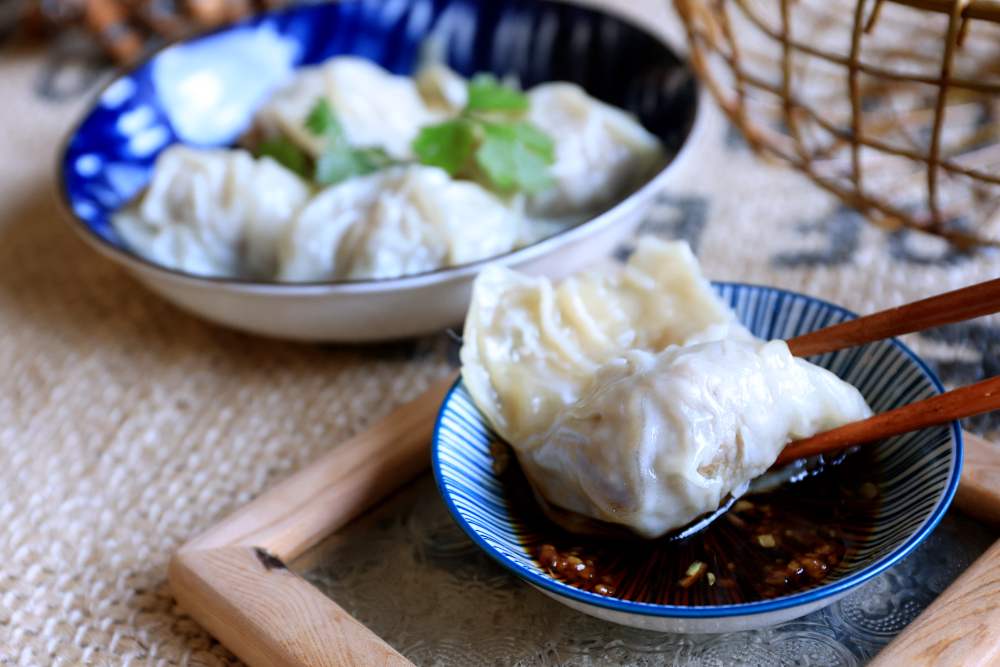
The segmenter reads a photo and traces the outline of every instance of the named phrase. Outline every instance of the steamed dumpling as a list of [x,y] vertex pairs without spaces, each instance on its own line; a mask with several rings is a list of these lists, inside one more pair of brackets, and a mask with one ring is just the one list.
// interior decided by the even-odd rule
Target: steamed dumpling
[[113,216],[111,223],[130,249],[153,262],[191,273],[219,277],[242,276],[269,278],[277,268],[277,241],[298,210],[308,199],[311,190],[294,174],[269,158],[255,159],[244,150],[200,149],[174,145],[164,150],[157,159],[149,187],[136,201]]
[[476,280],[465,326],[461,355],[463,380],[476,403],[499,434],[513,444],[533,442],[544,436],[560,410],[581,398],[600,366],[629,349],[659,351],[697,335],[707,339],[742,330],[725,304],[714,293],[685,242],[665,242],[650,237],[642,239],[626,265],[618,271],[584,273],[570,277],[556,286],[544,277],[534,278],[497,266],[486,267]]
[[454,115],[458,113],[465,107],[468,97],[467,80],[445,65],[434,62],[421,67],[415,75],[415,81],[418,89],[425,102],[431,109],[438,110]]
[[631,351],[603,366],[590,392],[561,413],[549,435],[535,447],[515,446],[519,461],[536,488],[550,502],[592,518],[623,525],[648,538],[660,536],[716,509],[728,494],[741,495],[750,480],[770,467],[786,443],[872,415],[857,389],[822,368],[792,356],[785,342],[726,339],[672,348],[659,353]]
[[461,353],[463,382],[494,430],[511,444],[528,479],[549,504],[595,519],[623,525],[646,537],[657,537],[717,508],[727,494],[741,495],[752,478],[766,471],[787,442],[869,416],[871,411],[857,390],[828,371],[791,355],[784,341],[757,341],[713,292],[686,244],[643,238],[625,267],[615,272],[576,274],[554,287],[547,279],[532,278],[497,267],[486,268],[475,283]]
[[280,279],[287,281],[311,281],[397,277],[470,262],[504,253],[515,247],[520,234],[521,220],[496,197],[475,183],[452,180],[443,170],[433,167],[412,165],[396,167],[331,186],[316,196],[298,215],[283,242]]
[[[421,129],[461,113],[468,96],[468,81],[441,63],[426,65],[413,78],[394,75],[367,59],[340,55],[320,65],[301,69],[258,110],[247,143],[282,136],[316,159],[327,151],[326,140],[305,127],[306,118],[320,99],[329,102],[349,143],[356,148],[383,148],[396,165],[369,176],[355,177],[316,193],[315,187],[269,158],[255,159],[244,150],[170,147],[158,159],[149,189],[114,217],[113,224],[128,247],[154,262],[201,275],[287,281],[317,281],[397,277],[487,259],[536,242],[575,224],[614,198],[663,157],[658,142],[626,114],[594,100],[572,83],[544,84],[530,91],[528,120],[553,136],[557,156],[552,189],[532,196],[519,193],[500,198],[475,182],[452,178],[437,168],[417,165],[410,146]],[[604,289],[599,285],[580,280],[579,289]]]
[[528,91],[531,108],[526,119],[551,136],[555,142],[556,162],[550,169],[555,185],[530,197],[527,206],[529,214],[541,216],[560,216],[587,211],[598,210],[611,204],[624,193],[637,186],[665,161],[665,155],[658,139],[624,111],[590,97],[577,85],[565,82],[540,84]]
[[256,131],[266,136],[283,134],[314,156],[318,156],[324,149],[324,140],[307,130],[304,125],[305,119],[318,100],[327,99],[343,127],[349,144],[356,147],[381,147],[391,156],[400,159],[413,157],[409,146],[421,127],[442,120],[444,109],[432,110],[421,96],[414,79],[390,73],[371,61],[353,56],[338,56],[320,65],[301,69],[287,85],[277,91],[255,116]]

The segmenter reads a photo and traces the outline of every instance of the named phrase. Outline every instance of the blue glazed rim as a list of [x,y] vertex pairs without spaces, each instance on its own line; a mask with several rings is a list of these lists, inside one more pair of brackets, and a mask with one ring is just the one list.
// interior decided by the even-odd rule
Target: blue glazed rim
[[[936,527],[949,507],[957,490],[963,461],[963,439],[960,421],[951,421],[953,450],[952,470],[946,487],[936,506],[920,528],[890,554],[878,561],[835,582],[802,592],[769,600],[727,605],[693,606],[670,605],[628,601],[587,592],[551,578],[526,569],[497,552],[468,524],[444,487],[439,456],[440,428],[446,408],[462,381],[460,377],[447,392],[435,423],[432,442],[432,468],[435,482],[449,512],[461,529],[495,562],[527,582],[556,595],[612,611],[654,617],[683,618],[718,618],[762,614],[802,606],[844,593],[877,576],[909,555]],[[740,282],[712,281],[714,287],[731,287],[780,293],[820,304],[849,318],[857,318],[857,314],[843,307],[815,297],[781,288]],[[906,355],[921,369],[939,394],[946,390],[937,376],[922,359],[897,338],[888,341]]]
[[634,200],[639,194],[653,187],[675,168],[683,156],[690,152],[691,141],[703,111],[701,83],[694,74],[689,59],[649,26],[644,25],[628,14],[611,7],[592,5],[576,0],[540,0],[544,3],[567,6],[596,15],[606,16],[652,39],[691,75],[691,110],[681,140],[667,162],[643,184],[608,208],[578,224],[523,247],[480,260],[396,277],[326,281],[308,281],[289,283],[242,278],[198,275],[155,262],[105,238],[74,210],[74,198],[70,191],[67,175],[72,143],[100,103],[105,92],[123,79],[143,69],[169,49],[236,30],[261,24],[270,19],[291,15],[323,12],[325,6],[362,0],[313,0],[257,12],[233,22],[199,30],[180,39],[157,46],[134,62],[114,69],[112,74],[95,92],[85,105],[79,118],[73,123],[60,141],[55,166],[56,201],[63,213],[61,217],[85,241],[104,255],[191,284],[228,286],[240,288],[261,288],[285,291],[317,288],[382,286],[390,288],[429,278],[450,278],[459,270],[484,266],[488,263],[514,257],[533,249],[548,247],[583,228],[607,223],[607,219]]

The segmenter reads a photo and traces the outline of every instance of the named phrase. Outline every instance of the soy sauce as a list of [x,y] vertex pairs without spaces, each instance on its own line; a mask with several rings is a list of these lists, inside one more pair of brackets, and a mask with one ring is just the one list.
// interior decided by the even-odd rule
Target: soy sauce
[[817,464],[801,481],[787,483],[770,492],[745,496],[705,529],[683,540],[616,539],[587,537],[567,532],[545,516],[515,458],[500,442],[492,448],[508,505],[523,546],[543,569],[556,578],[584,590],[631,601],[676,605],[714,605],[752,602],[781,596],[816,587],[835,577],[845,560],[849,560],[870,532],[880,504],[875,481],[877,468],[868,451],[861,449],[836,461]]

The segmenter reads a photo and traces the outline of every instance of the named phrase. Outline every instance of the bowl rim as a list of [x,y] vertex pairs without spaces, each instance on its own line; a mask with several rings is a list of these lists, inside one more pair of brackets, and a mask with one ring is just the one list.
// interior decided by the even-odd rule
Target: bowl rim
[[197,32],[182,39],[159,46],[127,66],[115,68],[110,77],[96,90],[60,141],[55,165],[56,198],[64,220],[83,241],[103,255],[135,271],[150,273],[170,282],[196,287],[217,287],[242,292],[272,294],[366,293],[419,288],[432,284],[459,280],[475,274],[489,263],[498,262],[506,264],[530,262],[562,245],[573,242],[617,222],[625,212],[662,189],[665,179],[689,153],[696,131],[704,122],[704,90],[693,69],[689,59],[658,33],[640,24],[626,13],[573,0],[539,0],[545,3],[571,6],[615,19],[646,35],[670,53],[689,74],[693,88],[691,118],[678,149],[660,169],[644,183],[608,208],[581,222],[531,244],[501,254],[454,266],[389,278],[322,281],[285,282],[198,275],[156,263],[111,242],[100,235],[75,211],[69,194],[66,176],[70,145],[88,119],[92,116],[106,91],[126,77],[149,64],[170,48],[245,27],[278,16],[300,12],[307,13],[341,3],[335,1],[291,5],[256,13],[233,23]]
[[[949,479],[935,506],[923,523],[903,543],[881,559],[834,582],[786,596],[737,604],[688,606],[629,601],[588,592],[547,576],[529,570],[507,558],[486,542],[465,519],[445,489],[440,462],[440,432],[446,409],[462,383],[460,375],[445,396],[435,422],[431,448],[431,465],[436,485],[449,513],[466,535],[494,561],[528,583],[558,596],[570,598],[578,602],[612,611],[651,617],[704,619],[758,615],[797,607],[844,594],[880,574],[906,557],[936,528],[954,498],[962,469],[964,443],[960,421],[951,421],[952,458]],[[737,281],[712,281],[713,287],[733,287],[782,293],[820,304],[852,319],[858,316],[853,311],[820,298],[783,288]],[[898,337],[888,341],[902,352],[921,369],[938,393],[946,390],[934,371]]]

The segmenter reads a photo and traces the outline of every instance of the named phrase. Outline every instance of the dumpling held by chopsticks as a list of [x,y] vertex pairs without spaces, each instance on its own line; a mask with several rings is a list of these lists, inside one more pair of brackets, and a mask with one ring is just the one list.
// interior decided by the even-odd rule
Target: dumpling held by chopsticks
[[784,341],[760,342],[735,321],[735,316],[714,293],[685,244],[644,239],[624,269],[573,276],[554,288],[547,280],[527,278],[501,268],[484,271],[476,286],[465,330],[461,370],[470,393],[495,430],[511,444],[529,481],[548,504],[593,519],[622,525],[645,537],[658,537],[718,508],[725,496],[743,494],[750,480],[770,467],[787,442],[870,416],[871,412],[858,390],[823,368],[792,356]]

